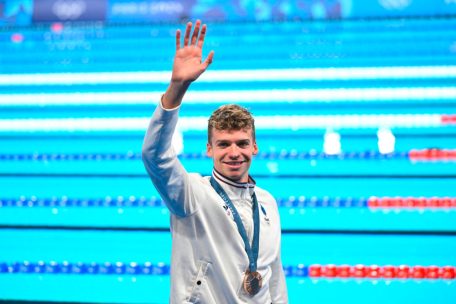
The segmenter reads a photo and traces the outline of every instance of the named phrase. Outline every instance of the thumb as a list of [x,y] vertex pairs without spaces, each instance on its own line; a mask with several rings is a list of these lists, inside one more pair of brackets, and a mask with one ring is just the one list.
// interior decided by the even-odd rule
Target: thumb
[[208,55],[204,62],[202,64],[204,68],[204,69],[208,69],[206,68],[212,63],[214,55],[214,51],[211,51]]

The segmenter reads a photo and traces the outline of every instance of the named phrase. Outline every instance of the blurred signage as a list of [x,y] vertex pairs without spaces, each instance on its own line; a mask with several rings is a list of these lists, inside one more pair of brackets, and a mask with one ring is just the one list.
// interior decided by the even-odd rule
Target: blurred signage
[[383,17],[432,17],[439,16],[456,15],[456,0],[363,0],[351,0],[351,10],[349,17],[357,18],[376,17],[374,18]]
[[273,0],[265,1],[243,0],[226,1],[204,0],[182,0],[178,1],[148,0],[109,0],[107,20],[114,22],[177,22],[199,18],[208,21],[279,21],[286,20],[290,21],[326,19],[368,18],[389,17],[429,17],[449,15],[456,15],[456,0],[293,0]]
[[180,20],[189,18],[188,13],[191,9],[190,1],[132,1],[110,0],[109,3],[107,15],[107,19],[112,22],[149,22],[154,21],[159,22],[168,21],[175,22]]
[[104,21],[105,19],[107,7],[107,0],[34,0],[33,19],[36,22],[50,22],[59,21],[63,22],[68,21]]
[[339,0],[311,1],[307,0],[289,1],[278,0],[274,1],[204,1],[200,0],[174,1],[136,1],[110,0],[108,16],[108,20],[113,22],[124,21],[128,21],[132,22],[139,21],[171,21],[175,22],[192,19],[200,18],[206,21],[254,21],[312,19],[333,18],[342,18],[341,4],[344,0]]
[[456,0],[290,0],[273,0],[265,1],[243,0],[222,1],[210,0],[0,0],[0,25],[28,25],[32,22],[77,21],[102,21],[114,23],[129,23],[180,22],[200,18],[206,22],[215,21],[294,21],[305,20],[328,19],[371,18],[394,17],[428,17],[456,15]]

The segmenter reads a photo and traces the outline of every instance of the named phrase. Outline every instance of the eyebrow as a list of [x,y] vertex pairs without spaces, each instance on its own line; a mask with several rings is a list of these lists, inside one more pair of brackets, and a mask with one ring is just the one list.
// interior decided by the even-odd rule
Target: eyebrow
[[233,142],[238,143],[249,143],[251,142],[250,139],[241,139],[236,141],[232,141],[224,139],[220,140],[218,140],[214,143],[218,144],[223,143],[229,143]]

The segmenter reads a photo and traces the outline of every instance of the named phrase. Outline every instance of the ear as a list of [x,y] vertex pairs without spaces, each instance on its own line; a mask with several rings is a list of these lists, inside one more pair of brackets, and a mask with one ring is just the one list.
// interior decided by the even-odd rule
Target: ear
[[257,155],[259,151],[258,147],[256,142],[254,142],[253,147],[253,153],[251,154],[256,155]]
[[207,156],[209,157],[213,157],[213,152],[212,147],[210,143],[207,143],[206,146],[207,150],[206,151]]

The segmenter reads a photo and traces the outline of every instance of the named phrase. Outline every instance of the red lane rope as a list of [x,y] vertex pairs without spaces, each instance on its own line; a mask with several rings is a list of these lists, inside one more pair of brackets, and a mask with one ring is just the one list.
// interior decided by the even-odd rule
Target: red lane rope
[[456,197],[432,197],[428,198],[424,197],[370,197],[367,203],[368,207],[373,208],[456,208]]
[[445,114],[441,116],[441,123],[444,124],[456,124],[456,114]]
[[314,264],[309,266],[309,277],[313,278],[317,278],[321,277],[326,278],[372,278],[395,279],[449,279],[447,280],[455,279],[456,267],[452,266],[445,266],[441,267],[437,266],[418,266],[401,265],[397,266],[389,265],[382,266],[374,265],[364,265],[360,264],[356,265],[336,265],[332,264],[324,265]]
[[429,149],[414,149],[410,150],[409,155],[409,159],[413,161],[456,161],[456,149],[445,149],[431,148]]

